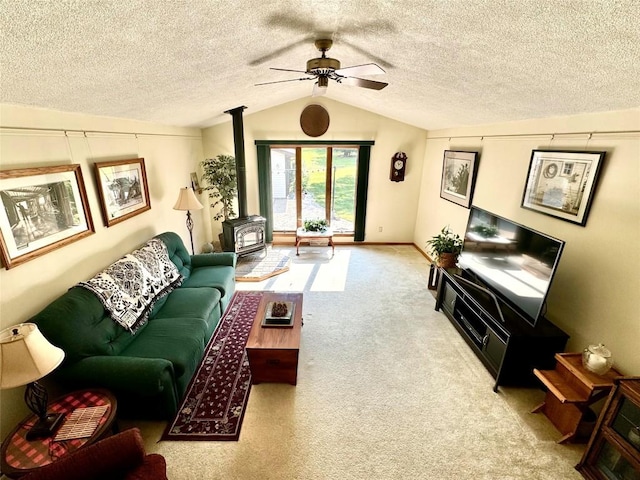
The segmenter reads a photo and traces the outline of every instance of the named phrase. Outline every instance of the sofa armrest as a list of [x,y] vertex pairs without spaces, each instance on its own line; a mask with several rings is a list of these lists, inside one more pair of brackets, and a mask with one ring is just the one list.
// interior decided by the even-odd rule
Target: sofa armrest
[[[25,476],[23,480],[80,480],[90,478],[96,480],[106,479],[127,478],[127,473],[138,471],[144,465],[146,457],[142,438],[139,429],[133,428],[119,433],[76,451],[60,459]],[[161,479],[166,477],[161,464],[155,476],[146,476],[137,478],[146,478]]]
[[191,255],[191,264],[193,268],[218,265],[236,267],[237,255],[232,252],[216,252],[218,253],[201,254]]
[[159,454],[151,453],[153,454],[147,454],[144,459],[142,464],[135,469],[129,472],[124,480],[167,480],[166,471],[166,467],[167,467],[165,458]]
[[56,372],[56,377],[64,381],[96,386],[119,391],[124,391],[146,396],[158,394],[168,389],[173,390],[173,395],[177,397],[175,390],[175,377],[172,363],[165,359],[118,356],[91,356],[65,366]]

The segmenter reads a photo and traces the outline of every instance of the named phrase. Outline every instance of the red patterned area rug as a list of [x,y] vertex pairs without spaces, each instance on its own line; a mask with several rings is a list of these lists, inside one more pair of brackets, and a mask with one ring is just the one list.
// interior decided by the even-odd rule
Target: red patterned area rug
[[237,441],[239,437],[241,426],[251,386],[251,377],[245,347],[263,292],[255,291],[236,291],[228,307],[206,348],[202,361],[193,377],[175,418],[170,422],[162,436],[161,440]]

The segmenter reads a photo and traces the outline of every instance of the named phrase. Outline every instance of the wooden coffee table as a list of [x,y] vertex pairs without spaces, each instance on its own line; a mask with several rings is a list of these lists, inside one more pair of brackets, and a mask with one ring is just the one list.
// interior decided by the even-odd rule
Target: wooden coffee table
[[[303,295],[299,293],[266,292],[258,308],[248,339],[246,346],[253,384],[268,382],[297,384],[297,371],[302,322],[302,305]],[[274,301],[286,301],[294,303],[293,327],[263,327],[262,324],[268,303]]]

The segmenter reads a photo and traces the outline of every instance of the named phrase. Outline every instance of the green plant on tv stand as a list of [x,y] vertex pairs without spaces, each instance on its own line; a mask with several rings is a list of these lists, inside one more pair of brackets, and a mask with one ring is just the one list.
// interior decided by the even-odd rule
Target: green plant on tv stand
[[461,238],[458,234],[454,234],[450,229],[449,226],[445,226],[438,235],[436,235],[426,242],[427,246],[429,247],[432,254],[439,258],[444,253],[450,253],[455,255],[459,255],[461,251],[463,243]]

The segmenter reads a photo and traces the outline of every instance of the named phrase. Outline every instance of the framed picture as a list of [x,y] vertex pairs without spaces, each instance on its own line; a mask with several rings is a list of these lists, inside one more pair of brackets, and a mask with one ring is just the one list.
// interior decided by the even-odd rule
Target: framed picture
[[191,181],[191,185],[193,190],[198,193],[202,193],[202,188],[200,187],[199,180],[197,174],[197,172],[191,172],[190,175]]
[[545,150],[533,150],[521,207],[549,215],[583,226],[586,224],[587,217],[593,198],[594,192],[601,166],[606,152],[553,151]]
[[458,204],[466,208],[470,208],[474,191],[477,172],[477,152],[459,151],[455,151],[445,150],[443,164],[440,197]]
[[108,162],[95,163],[95,171],[100,199],[103,218],[105,226],[109,227],[151,209],[145,167],[143,158]]
[[49,167],[30,168],[0,171],[0,196],[3,206],[0,210],[0,252],[4,266],[8,269],[57,249],[94,233],[94,228],[89,208],[80,165],[75,164]]

